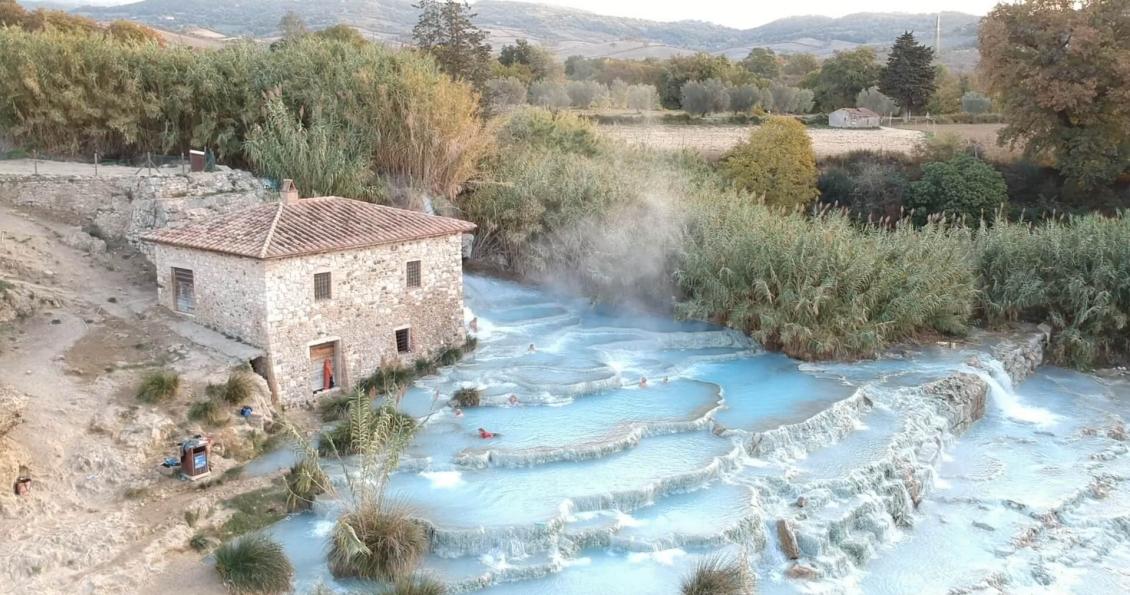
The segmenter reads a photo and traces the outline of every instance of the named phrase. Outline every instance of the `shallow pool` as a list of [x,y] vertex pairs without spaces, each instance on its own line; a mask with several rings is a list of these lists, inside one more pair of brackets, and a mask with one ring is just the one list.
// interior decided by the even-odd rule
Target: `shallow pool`
[[[388,494],[434,528],[433,550],[423,568],[454,589],[494,594],[679,593],[680,582],[702,559],[719,554],[741,562],[757,579],[759,592],[944,593],[957,589],[1100,592],[1130,591],[1130,534],[1127,449],[1116,429],[1130,410],[1130,385],[1047,367],[1015,389],[989,354],[995,340],[987,335],[959,348],[925,348],[870,362],[813,365],[762,352],[739,333],[699,323],[680,323],[644,314],[614,311],[505,281],[466,277],[466,320],[477,318],[479,347],[467,360],[418,382],[403,398],[402,408],[426,422],[408,451],[407,464],[391,478]],[[343,590],[368,587],[361,582],[332,580],[325,565],[326,537],[341,506],[324,500],[310,513],[292,516],[271,529],[294,562],[299,593],[319,583]],[[915,391],[917,386],[959,370],[992,382],[986,416],[961,435],[946,431],[944,406]],[[446,402],[455,389],[470,386],[483,390],[483,406],[456,415]],[[782,552],[775,524],[785,517],[793,524],[800,552],[795,563]],[[901,493],[900,473],[922,487],[912,495]],[[488,441],[477,437],[480,426],[500,435]]]

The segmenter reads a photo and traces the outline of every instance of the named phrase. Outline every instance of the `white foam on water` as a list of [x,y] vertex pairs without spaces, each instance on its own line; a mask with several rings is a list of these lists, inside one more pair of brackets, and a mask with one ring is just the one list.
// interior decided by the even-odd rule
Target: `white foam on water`
[[646,524],[646,522],[625,513],[617,511],[616,518],[618,526],[623,527],[638,527]]
[[326,538],[331,534],[336,523],[334,520],[318,520],[313,526],[311,533],[311,537],[322,538]]
[[979,375],[989,384],[991,397],[994,403],[1007,417],[1019,421],[1043,426],[1054,425],[1058,419],[1056,415],[1045,409],[1028,405],[1022,402],[1021,398],[1013,388],[1011,379],[1000,362],[994,359],[988,359],[989,372],[977,371]]
[[686,551],[680,548],[673,548],[671,549],[662,550],[651,552],[634,552],[628,554],[628,561],[632,563],[640,563],[653,561],[666,566],[674,566],[676,559],[687,555]]
[[437,489],[452,489],[464,483],[461,471],[424,471],[419,474],[429,481],[432,488]]

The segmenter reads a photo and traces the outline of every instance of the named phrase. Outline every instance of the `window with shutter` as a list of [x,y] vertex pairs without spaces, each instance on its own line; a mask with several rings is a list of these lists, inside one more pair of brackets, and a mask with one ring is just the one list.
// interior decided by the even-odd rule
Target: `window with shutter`
[[191,314],[195,312],[194,280],[193,271],[188,269],[172,268],[173,286],[173,295],[175,310],[182,313]]
[[398,353],[409,353],[411,350],[411,346],[410,329],[404,328],[406,329],[400,329],[395,331],[396,344]]

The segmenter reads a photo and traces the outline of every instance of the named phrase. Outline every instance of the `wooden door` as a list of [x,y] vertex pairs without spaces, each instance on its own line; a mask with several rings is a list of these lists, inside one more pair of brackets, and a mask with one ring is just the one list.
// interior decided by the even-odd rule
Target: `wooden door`
[[195,305],[193,272],[187,269],[173,268],[174,303],[176,311],[189,314],[194,312]]
[[310,390],[315,393],[338,386],[339,382],[336,349],[336,344],[331,342],[312,346],[310,350]]

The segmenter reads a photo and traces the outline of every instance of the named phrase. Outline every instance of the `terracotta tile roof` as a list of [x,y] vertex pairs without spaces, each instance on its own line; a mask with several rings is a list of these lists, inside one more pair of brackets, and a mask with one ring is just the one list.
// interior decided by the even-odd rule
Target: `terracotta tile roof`
[[320,197],[297,201],[266,204],[180,227],[154,231],[140,236],[143,241],[198,249],[261,259],[272,259],[345,250],[473,231],[476,225],[466,221],[336,197]]

